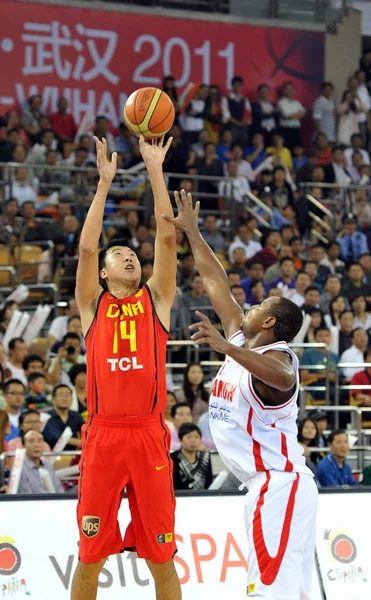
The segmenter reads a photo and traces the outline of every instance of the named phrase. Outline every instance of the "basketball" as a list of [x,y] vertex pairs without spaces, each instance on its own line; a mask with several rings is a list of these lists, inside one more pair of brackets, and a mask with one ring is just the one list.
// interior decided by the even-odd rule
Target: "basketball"
[[129,129],[138,136],[142,135],[146,138],[157,138],[162,136],[169,131],[173,124],[175,117],[175,111],[173,103],[169,96],[163,91],[159,89],[150,87],[146,87],[135,91],[129,97],[124,107],[124,120]]

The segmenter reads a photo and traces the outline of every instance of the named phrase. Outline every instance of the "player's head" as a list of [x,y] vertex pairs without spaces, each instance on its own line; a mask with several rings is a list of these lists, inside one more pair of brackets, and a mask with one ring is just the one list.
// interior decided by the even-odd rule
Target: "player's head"
[[127,240],[121,239],[115,239],[110,241],[108,245],[99,252],[99,276],[102,287],[107,291],[112,283],[125,284],[129,286],[138,287],[141,277],[141,268],[139,260],[135,251],[130,246]]
[[301,309],[291,301],[285,298],[275,297],[270,297],[258,305],[252,307],[245,315],[241,325],[242,330],[246,339],[251,339],[255,337],[259,334],[266,334],[267,343],[277,341],[282,341],[291,342],[300,330],[303,322],[303,315]]

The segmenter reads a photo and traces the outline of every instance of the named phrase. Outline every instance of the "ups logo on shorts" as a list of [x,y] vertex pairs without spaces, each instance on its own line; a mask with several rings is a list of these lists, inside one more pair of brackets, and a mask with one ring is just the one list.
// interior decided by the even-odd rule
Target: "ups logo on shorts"
[[87,515],[88,516],[83,516],[82,521],[82,531],[85,536],[89,538],[95,537],[99,532],[100,528],[100,518],[95,516]]

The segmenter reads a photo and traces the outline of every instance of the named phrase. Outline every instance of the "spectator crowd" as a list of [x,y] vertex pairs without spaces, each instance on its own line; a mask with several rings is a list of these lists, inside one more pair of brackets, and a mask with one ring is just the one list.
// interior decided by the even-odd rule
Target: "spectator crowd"
[[[195,85],[179,96],[172,76],[164,78],[164,88],[175,104],[176,119],[169,133],[173,139],[165,161],[169,190],[185,189],[201,201],[200,231],[227,270],[232,295],[244,311],[271,296],[285,296],[301,307],[306,318],[298,342],[318,344],[298,352],[301,363],[301,380],[307,403],[319,408],[327,403],[371,407],[371,368],[362,364],[371,362],[371,285],[370,132],[371,51],[364,52],[359,69],[349,76],[346,91],[335,90],[331,82],[323,82],[312,107],[304,107],[296,97],[294,84],[289,80],[282,86],[277,102],[268,84],[259,85],[254,98],[247,96],[241,76],[232,77],[230,93],[223,95],[217,85]],[[73,296],[80,230],[97,182],[92,136],[106,137],[109,151],[117,151],[120,169],[107,202],[102,244],[114,237],[126,237],[136,250],[142,265],[142,284],[152,276],[156,223],[149,211],[137,140],[122,122],[116,132],[105,116],[97,115],[93,126],[85,131],[75,123],[65,98],[59,98],[55,113],[43,114],[41,96],[32,96],[21,114],[11,110],[0,119],[0,157],[3,185],[0,243],[16,266],[17,248],[32,244],[41,248],[33,283],[55,282],[66,307],[47,324],[44,337],[29,344],[20,336],[0,345],[0,451],[26,448],[25,470],[20,489],[31,490],[61,489],[52,462],[42,458],[43,452],[50,451],[64,438],[64,451],[80,449],[80,431],[86,417],[86,381],[85,348],[80,319]],[[166,418],[170,430],[176,489],[202,489],[210,486],[213,478],[210,450],[214,449],[207,422],[208,388],[215,371],[198,363],[203,358],[222,359],[202,347],[198,355],[175,342],[190,338],[188,327],[196,320],[194,309],[201,309],[219,327],[185,235],[177,231],[178,272],[176,296],[172,307],[169,363],[188,362],[186,370],[169,370]],[[325,439],[325,427],[333,428],[333,415],[319,412],[320,418],[308,418],[299,426],[299,437],[307,462],[321,485],[351,485],[355,483],[345,460],[349,447],[345,430],[335,430]],[[13,312],[24,307],[4,294],[0,317],[0,343],[6,334]],[[342,412],[340,425],[345,428],[351,417]],[[310,447],[328,448],[330,453],[311,452]],[[339,391],[336,383],[356,387]],[[363,425],[366,429],[371,421],[364,412]],[[62,489],[75,489],[67,481]],[[313,135],[306,133],[310,121]],[[338,369],[338,363],[352,363]]]

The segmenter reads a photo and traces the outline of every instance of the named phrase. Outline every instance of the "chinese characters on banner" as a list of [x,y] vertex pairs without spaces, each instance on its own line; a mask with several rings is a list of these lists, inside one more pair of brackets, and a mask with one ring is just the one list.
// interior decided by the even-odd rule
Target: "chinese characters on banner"
[[255,87],[266,81],[275,91],[287,79],[295,81],[298,98],[308,107],[313,100],[323,77],[324,38],[323,33],[183,19],[87,9],[2,0],[2,27],[3,35],[0,42],[0,58],[3,66],[0,76],[0,115],[10,109],[23,107],[28,97],[36,93],[42,93],[44,112],[54,111],[58,97],[63,94],[69,101],[71,110],[78,123],[86,113],[91,115],[105,114],[116,126],[121,119],[123,104],[134,89],[145,86],[161,86],[163,77],[170,74],[175,76],[180,93],[189,82],[201,81],[219,85],[223,93],[228,88],[233,74],[244,76],[247,92],[253,99]]

